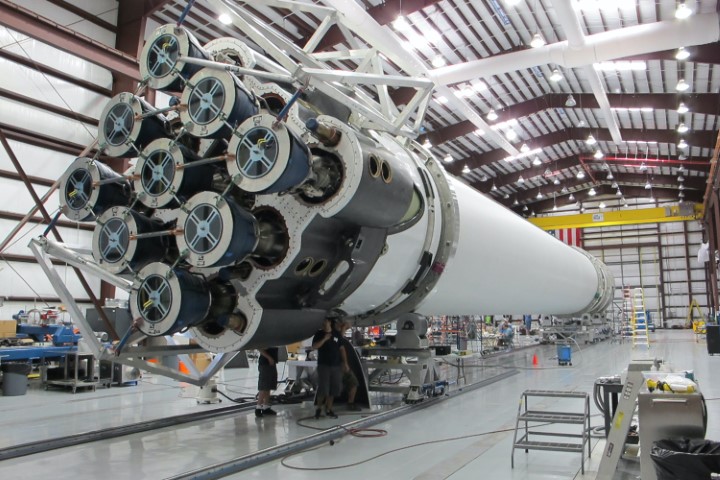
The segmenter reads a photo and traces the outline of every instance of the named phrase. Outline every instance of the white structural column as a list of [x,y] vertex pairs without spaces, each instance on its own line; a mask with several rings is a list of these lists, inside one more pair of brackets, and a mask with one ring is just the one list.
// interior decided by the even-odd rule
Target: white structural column
[[[599,74],[592,65],[584,65],[582,70],[588,80],[606,123],[608,129],[614,142],[620,143],[622,139],[616,114],[611,108],[607,94],[603,85]],[[576,13],[571,4],[570,0],[552,0],[553,7],[566,35],[569,49],[581,49],[586,45],[585,37]]]
[[432,70],[432,76],[436,83],[448,85],[552,63],[568,68],[574,68],[595,63],[664,50],[716,42],[720,40],[720,15],[716,12],[694,15],[687,19],[658,22],[634,26],[586,36],[584,45],[578,48],[571,48],[568,41],[557,42],[538,48],[505,54],[444,67]]

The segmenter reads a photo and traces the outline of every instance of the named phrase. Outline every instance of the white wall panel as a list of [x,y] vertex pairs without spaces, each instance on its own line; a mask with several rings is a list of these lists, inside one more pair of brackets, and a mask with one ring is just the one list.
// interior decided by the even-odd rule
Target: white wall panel
[[[14,239],[9,247],[4,250],[3,253],[31,256],[33,255],[28,246],[31,239],[40,236],[44,231],[47,225],[29,223],[23,227]],[[64,227],[58,227],[58,230],[63,238],[64,242],[73,245],[82,245],[89,248],[91,245],[93,233],[92,231],[81,230]],[[4,240],[5,236],[14,228],[17,223],[16,221],[0,219],[0,232],[4,233],[0,240]],[[50,233],[48,238],[54,238]]]
[[[53,298],[58,296],[51,284],[38,264],[12,262],[12,269],[7,262],[0,262],[0,265],[4,267],[0,272],[0,296],[40,296]],[[59,275],[74,297],[79,298],[86,298],[88,297],[71,267],[56,266]],[[99,295],[100,281],[90,276],[85,276],[95,295]],[[28,285],[33,286],[31,290]]]
[[0,76],[0,87],[37,100],[98,119],[107,101],[108,97],[83,88],[79,88],[73,84],[25,67],[4,58],[0,58],[0,70],[4,74]]
[[64,140],[84,146],[93,142],[97,129],[93,126],[89,125],[58,115],[0,97],[0,122],[11,124],[20,128],[41,132],[46,135],[57,139]]
[[[58,179],[61,175],[77,157],[74,156],[52,151],[20,142],[9,140],[10,145],[25,172],[29,175],[45,179],[51,181]],[[9,156],[3,148],[0,148],[0,169],[16,172],[15,167],[10,161]],[[2,182],[9,182],[13,180],[6,179]]]
[[29,56],[36,62],[63,71],[71,73],[75,76],[89,81],[103,87],[108,88],[112,87],[112,75],[108,70],[76,57],[36,40],[4,27],[0,27],[0,48],[22,56]]
[[12,0],[17,4],[59,24],[67,27],[83,35],[87,36],[108,46],[114,47],[115,43],[115,34],[64,9],[63,8],[41,0]]
[[[23,215],[33,207],[34,203],[24,184],[14,181],[4,181],[2,190],[0,188],[0,203],[3,207],[3,210],[15,213],[22,213]],[[40,198],[48,189],[48,187],[35,185],[34,187]],[[54,208],[57,208],[57,201]]]

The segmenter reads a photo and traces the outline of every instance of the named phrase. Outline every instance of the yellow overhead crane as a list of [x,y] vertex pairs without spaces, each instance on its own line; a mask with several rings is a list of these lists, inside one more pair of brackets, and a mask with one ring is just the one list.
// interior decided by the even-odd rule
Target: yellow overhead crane
[[664,207],[602,212],[582,214],[564,215],[531,218],[527,219],[535,225],[544,230],[553,230],[569,228],[582,228],[640,224],[700,220],[703,216],[703,206],[699,204],[692,204],[692,210],[689,204]]

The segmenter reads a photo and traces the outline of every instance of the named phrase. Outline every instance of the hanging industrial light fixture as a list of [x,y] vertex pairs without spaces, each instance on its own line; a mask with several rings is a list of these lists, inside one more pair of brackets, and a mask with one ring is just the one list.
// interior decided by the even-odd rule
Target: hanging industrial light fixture
[[622,193],[620,189],[618,188],[616,192],[616,196],[622,196]]
[[602,159],[604,156],[603,152],[601,150],[597,150],[594,154],[594,158],[598,160]]
[[684,92],[688,90],[689,90],[690,86],[684,79],[680,79],[677,84],[676,86],[676,90],[680,92]]
[[488,112],[488,113],[486,117],[489,121],[494,121],[498,119],[499,118],[496,112],[492,109]]
[[689,146],[685,140],[686,139],[681,139],[677,146],[681,149],[685,149]]
[[677,128],[678,133],[686,133],[689,129],[685,123],[680,123]]
[[518,202],[517,198],[515,198],[513,204],[515,206],[519,205],[519,200]]
[[677,178],[678,182],[683,182],[685,180],[684,177],[684,175],[683,177],[681,173]]
[[446,65],[446,61],[442,55],[437,55],[433,58],[431,63],[433,67],[438,68],[442,67]]
[[601,209],[605,209],[606,208],[606,204],[603,202],[602,202],[597,206]]
[[497,191],[498,189],[494,182],[493,183],[491,189],[493,191]]
[[685,4],[684,0],[677,6],[675,13],[675,18],[682,20],[687,18],[692,15],[693,11]]
[[522,184],[526,181],[525,180],[522,175],[520,175],[517,181],[518,184]]
[[689,110],[689,109],[685,104],[681,102],[678,107],[677,110],[678,114],[686,114]]
[[607,180],[613,180],[614,178],[614,176],[612,172],[610,170],[607,175]]
[[556,185],[560,185],[561,181],[556,177],[553,182],[555,186]]
[[471,172],[470,168],[466,165],[465,165],[462,170],[462,173],[465,174],[466,174]]
[[690,54],[684,47],[680,47],[677,52],[675,56],[676,59],[681,61],[686,59],[689,58]]
[[585,178],[585,173],[581,170],[579,170],[576,175],[577,180],[578,179],[582,179]]
[[645,186],[644,184],[644,187],[646,190],[650,190],[652,187],[651,181],[647,180]]
[[539,190],[537,195],[536,198],[538,199],[542,199],[543,197],[543,195],[541,191]]
[[534,48],[539,48],[545,45],[546,44],[545,40],[540,33],[535,33],[532,38],[530,42],[530,46]]
[[617,182],[613,182],[611,185],[611,188],[615,189],[619,187],[618,186]]
[[551,74],[549,78],[551,81],[556,83],[561,81],[563,79],[563,75],[562,74],[558,69],[554,69]]
[[448,154],[443,159],[444,162],[447,163],[452,163],[454,161],[454,157],[453,159],[452,155]]
[[577,105],[576,101],[573,96],[573,95],[569,94],[567,98],[565,104],[565,106],[571,108],[576,106]]
[[532,163],[534,166],[538,166],[542,164],[542,162],[537,156],[533,159]]
[[569,201],[573,201],[575,200],[575,196],[571,193],[568,198]]
[[520,149],[521,152],[524,153],[528,153],[526,152],[530,151],[530,147],[525,143],[523,143]]
[[591,196],[595,196],[597,193],[595,189],[593,188],[592,188],[588,191],[588,195]]

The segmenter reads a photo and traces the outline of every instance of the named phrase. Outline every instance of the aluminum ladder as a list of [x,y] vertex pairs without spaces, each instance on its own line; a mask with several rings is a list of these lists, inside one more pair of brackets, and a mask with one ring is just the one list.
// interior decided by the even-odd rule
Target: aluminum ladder
[[633,347],[640,345],[641,346],[649,347],[649,331],[645,306],[643,290],[642,288],[636,288],[632,290],[632,339]]

